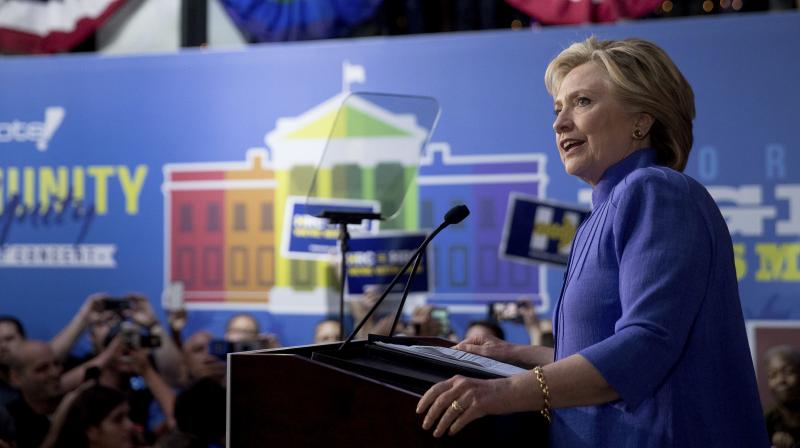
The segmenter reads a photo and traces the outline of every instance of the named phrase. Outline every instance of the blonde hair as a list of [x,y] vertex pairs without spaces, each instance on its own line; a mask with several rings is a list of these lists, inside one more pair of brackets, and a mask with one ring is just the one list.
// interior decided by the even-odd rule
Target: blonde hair
[[659,164],[681,171],[685,168],[693,142],[692,121],[695,116],[694,94],[691,87],[677,67],[663,50],[652,43],[639,39],[611,40],[602,41],[592,36],[584,41],[574,43],[549,63],[545,75],[545,84],[549,93],[555,97],[564,78],[573,69],[588,62],[593,62],[606,71],[613,85],[614,94],[625,106],[651,115],[655,120],[649,132],[651,144],[657,151]]

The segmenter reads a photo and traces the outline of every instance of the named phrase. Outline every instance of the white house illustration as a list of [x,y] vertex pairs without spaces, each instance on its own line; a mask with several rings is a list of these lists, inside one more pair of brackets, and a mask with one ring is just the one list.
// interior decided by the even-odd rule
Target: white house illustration
[[[382,105],[401,105],[407,110],[415,110],[412,104],[419,98],[390,96],[379,94],[357,94],[343,93],[333,97],[299,116],[279,119],[274,130],[266,134],[265,141],[271,152],[277,186],[275,201],[276,228],[281,227],[286,217],[287,199],[293,196],[323,198],[375,200],[379,203],[382,213],[395,216],[381,224],[382,228],[415,229],[418,223],[416,177],[420,157],[428,135],[428,129],[420,124],[414,113],[394,113]],[[279,300],[285,294],[296,298],[305,293],[318,299],[328,294],[338,282],[329,263],[281,258],[277,260],[276,287],[271,296]],[[280,231],[276,243],[280,247],[287,235]]]

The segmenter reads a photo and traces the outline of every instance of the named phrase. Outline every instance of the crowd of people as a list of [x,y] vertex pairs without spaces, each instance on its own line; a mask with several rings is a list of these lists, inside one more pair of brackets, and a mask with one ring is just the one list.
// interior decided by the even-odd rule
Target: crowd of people
[[[225,446],[225,356],[230,352],[281,347],[276,335],[262,332],[257,317],[243,312],[230,318],[221,337],[204,330],[184,336],[187,321],[192,316],[184,310],[166,312],[166,323],[160,322],[149,300],[141,295],[130,295],[121,299],[95,293],[87,298],[66,326],[48,342],[28,338],[23,322],[12,316],[0,316],[0,448],[55,447],[204,447]],[[436,317],[437,306],[423,305],[414,309],[409,319],[399,321],[393,335],[446,337],[458,341],[451,325]],[[340,341],[340,324],[337,318],[324,318],[314,327],[314,343]],[[358,337],[374,334],[389,335],[394,313],[378,312],[359,332]],[[359,321],[375,303],[379,295],[370,292],[349,304],[353,319]],[[533,342],[540,342],[541,324],[529,303],[519,304]],[[503,339],[503,330],[497,320],[485,319],[469,323],[466,333],[486,332]],[[87,335],[91,346],[90,354],[75,355],[78,342],[83,335]]]
[[[28,339],[23,323],[11,316],[0,316],[0,448],[53,447],[222,447],[225,442],[225,355],[230,352],[281,347],[274,334],[262,333],[256,316],[244,313],[230,317],[221,339],[205,330],[182,337],[189,316],[185,310],[167,313],[167,325],[161,325],[148,299],[137,295],[126,296],[124,303],[101,294],[89,296],[69,323],[50,342]],[[778,405],[765,416],[774,447],[794,447],[800,439],[800,350],[787,346],[774,348],[766,356],[769,386]],[[448,337],[454,341],[460,340],[448,324],[435,317],[436,306],[423,305],[414,309],[408,321],[400,321],[394,335]],[[552,329],[548,320],[539,320],[531,303],[519,302],[513,318],[524,325],[533,345],[552,344]],[[470,322],[463,335],[464,340],[492,339],[505,340],[502,321],[510,317],[488,312],[487,318]],[[336,318],[325,318],[314,327],[314,343],[340,341],[340,324]],[[391,313],[379,314],[358,333],[360,338],[369,333],[388,335],[394,317]],[[353,318],[361,319],[377,298],[367,293],[362,299],[350,303]],[[91,341],[91,353],[78,357],[73,354],[77,340],[85,333]]]
[[[222,446],[224,442],[225,365],[223,360],[211,356],[205,333],[194,334],[183,344],[173,326],[167,331],[159,321],[149,301],[144,296],[132,295],[120,300],[97,293],[88,297],[67,325],[49,342],[28,339],[22,322],[8,315],[0,319],[0,446],[33,447],[216,446]],[[91,341],[91,353],[75,357],[73,348],[84,333]],[[229,326],[234,339],[236,320],[232,319]],[[194,406],[199,398],[210,405]]]

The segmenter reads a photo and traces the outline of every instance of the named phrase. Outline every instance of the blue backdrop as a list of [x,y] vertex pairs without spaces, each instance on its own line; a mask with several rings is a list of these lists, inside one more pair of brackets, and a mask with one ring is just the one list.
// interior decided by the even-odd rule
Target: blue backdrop
[[[277,153],[265,136],[279,129],[278,120],[305,118],[342,91],[345,60],[351,89],[435,96],[443,110],[420,172],[415,227],[433,228],[453,202],[465,201],[474,211],[462,228],[443,233],[433,252],[436,291],[429,300],[451,305],[457,331],[489,301],[531,294],[546,315],[560,288],[561,268],[517,264],[497,257],[508,193],[515,191],[577,205],[586,202],[586,185],[564,173],[554,148],[552,102],[542,83],[547,61],[572,42],[594,34],[602,38],[640,37],[656,42],[672,56],[696,91],[695,146],[686,172],[706,184],[722,208],[734,238],[743,308],[748,319],[800,319],[800,138],[798,134],[800,13],[727,17],[633,22],[618,25],[332,41],[256,46],[240,51],[186,51],[178,54],[119,57],[84,55],[0,58],[0,195],[2,199],[4,248],[0,262],[0,313],[20,316],[34,338],[49,338],[61,329],[90,292],[107,291],[116,295],[140,290],[158,304],[163,289],[176,275],[168,263],[177,210],[171,207],[167,165],[187,168],[186,180],[231,176],[232,166],[245,166],[249,149],[275,162]],[[247,301],[216,299],[193,308],[189,331],[207,327],[218,333],[233,310],[256,310],[265,330],[276,332],[285,344],[310,343],[313,324],[325,313],[336,312],[301,294],[271,300],[252,293]],[[276,197],[280,197],[281,176],[275,164]],[[12,210],[14,194],[25,206]],[[280,281],[280,273],[263,288]]]

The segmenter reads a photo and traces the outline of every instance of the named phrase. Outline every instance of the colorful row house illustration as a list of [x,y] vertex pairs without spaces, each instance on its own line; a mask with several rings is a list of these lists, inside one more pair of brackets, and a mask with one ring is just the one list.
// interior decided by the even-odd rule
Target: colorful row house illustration
[[506,217],[509,193],[518,192],[544,198],[548,178],[545,170],[546,156],[538,153],[509,154],[453,155],[447,143],[430,143],[421,162],[418,180],[419,188],[420,228],[433,229],[441,222],[444,215],[454,204],[465,203],[471,210],[471,216],[441,233],[433,243],[433,271],[435,276],[433,300],[454,304],[460,303],[469,304],[498,300],[514,300],[524,295],[539,301],[540,310],[549,308],[544,269],[538,265],[529,265],[502,259],[498,255]]
[[165,286],[173,282],[183,282],[187,304],[226,304],[235,303],[266,304],[270,297],[297,301],[306,298],[326,298],[338,289],[338,280],[331,262],[291,259],[280,253],[288,197],[361,199],[378,201],[383,210],[396,210],[408,190],[402,206],[391,219],[380,223],[380,229],[416,229],[418,223],[416,176],[419,157],[428,132],[418,125],[413,114],[395,114],[363,98],[342,93],[296,117],[279,119],[274,130],[264,136],[269,150],[250,150],[246,162],[168,164],[164,167],[165,227]]
[[241,303],[266,302],[269,291],[275,283],[275,176],[265,150],[247,151],[246,162],[234,162],[168,164],[164,166],[164,182],[162,189],[165,201],[165,283],[183,282],[186,304],[237,302]]

